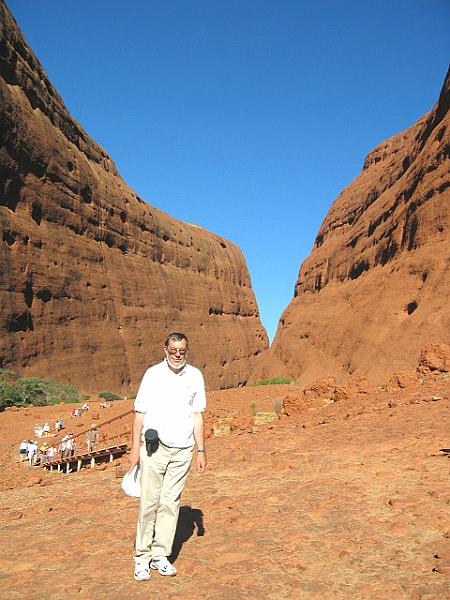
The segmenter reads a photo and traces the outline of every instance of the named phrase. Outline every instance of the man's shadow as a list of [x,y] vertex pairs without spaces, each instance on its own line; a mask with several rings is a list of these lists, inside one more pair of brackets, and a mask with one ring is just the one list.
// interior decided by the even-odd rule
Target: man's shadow
[[172,553],[170,557],[170,561],[173,562],[177,559],[183,545],[194,533],[195,529],[197,529],[197,536],[202,536],[206,533],[203,524],[203,514],[201,510],[192,508],[189,506],[182,506],[180,508],[178,520],[172,549]]

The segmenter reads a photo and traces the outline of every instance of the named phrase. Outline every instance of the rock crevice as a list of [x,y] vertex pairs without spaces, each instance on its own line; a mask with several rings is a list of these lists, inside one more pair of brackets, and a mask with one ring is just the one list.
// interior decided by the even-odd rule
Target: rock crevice
[[301,266],[292,302],[282,315],[274,343],[270,350],[262,355],[255,378],[286,375],[309,382],[326,375],[347,376],[352,373],[369,376],[374,382],[384,380],[393,371],[410,368],[415,362],[424,343],[448,343],[450,335],[448,300],[450,293],[450,207],[449,128],[450,78],[448,73],[435,108],[406,131],[382,143],[367,156],[361,174],[336,199],[318,232],[312,252]]
[[244,257],[237,246],[196,226],[184,223],[143,202],[121,179],[111,158],[87,135],[68,112],[3,2],[0,3],[0,221],[2,236],[0,259],[2,282],[0,298],[0,367],[73,383],[87,391],[109,389],[132,395],[146,367],[163,357],[161,341],[170,330],[184,330],[192,342],[191,362],[203,368],[209,389],[233,387],[247,382],[256,356],[269,345],[262,325]]

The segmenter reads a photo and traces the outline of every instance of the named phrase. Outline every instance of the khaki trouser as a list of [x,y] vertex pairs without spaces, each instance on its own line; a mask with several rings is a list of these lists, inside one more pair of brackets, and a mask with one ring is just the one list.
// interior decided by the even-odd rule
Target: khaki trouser
[[181,494],[187,478],[192,458],[192,448],[169,448],[160,443],[157,451],[149,457],[143,443],[140,453],[141,486],[140,509],[138,518],[135,551],[135,563],[148,563],[151,559],[166,556],[170,556],[177,524]]

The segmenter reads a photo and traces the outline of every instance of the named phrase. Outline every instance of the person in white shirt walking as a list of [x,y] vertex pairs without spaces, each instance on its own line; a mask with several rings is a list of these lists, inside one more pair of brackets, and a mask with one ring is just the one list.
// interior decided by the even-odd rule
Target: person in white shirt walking
[[19,451],[19,457],[21,463],[27,459],[27,451],[28,441],[26,440],[22,440],[20,444]]
[[[134,557],[135,565],[134,577],[137,581],[150,580],[151,569],[157,570],[163,576],[176,576],[176,568],[167,560],[171,553],[178,517],[181,494],[187,478],[192,458],[194,441],[197,447],[196,463],[198,472],[203,473],[206,468],[206,456],[204,444],[203,415],[206,405],[205,387],[202,373],[196,368],[187,364],[188,340],[183,333],[171,333],[166,337],[164,345],[165,360],[149,368],[144,375],[134,405],[133,439],[129,459],[129,474],[139,464],[141,492]],[[155,438],[153,442],[144,443],[151,435]]]
[[38,445],[36,440],[32,441],[30,440],[27,445],[27,455],[28,461],[30,466],[33,466],[35,463],[37,452]]

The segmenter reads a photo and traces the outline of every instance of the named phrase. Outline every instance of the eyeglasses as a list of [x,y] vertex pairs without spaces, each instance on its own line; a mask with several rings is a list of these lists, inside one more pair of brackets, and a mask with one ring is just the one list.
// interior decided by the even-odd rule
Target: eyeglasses
[[186,355],[187,353],[187,349],[181,349],[167,348],[167,352],[171,355],[174,356],[178,354],[179,354],[182,356]]

